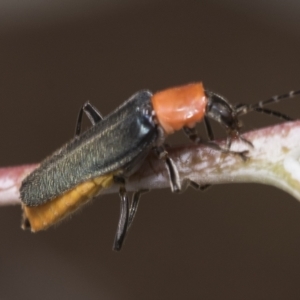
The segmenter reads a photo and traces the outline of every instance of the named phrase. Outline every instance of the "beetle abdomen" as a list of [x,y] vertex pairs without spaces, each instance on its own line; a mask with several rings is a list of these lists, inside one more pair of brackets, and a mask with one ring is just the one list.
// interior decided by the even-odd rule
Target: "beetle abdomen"
[[46,229],[50,226],[60,221],[75,211],[80,207],[87,202],[92,198],[101,192],[104,188],[108,188],[113,182],[113,174],[109,174],[104,176],[98,177],[83,183],[77,186],[71,190],[60,196],[48,202],[36,207],[23,206],[24,211],[22,229],[31,229],[32,232],[35,232]]

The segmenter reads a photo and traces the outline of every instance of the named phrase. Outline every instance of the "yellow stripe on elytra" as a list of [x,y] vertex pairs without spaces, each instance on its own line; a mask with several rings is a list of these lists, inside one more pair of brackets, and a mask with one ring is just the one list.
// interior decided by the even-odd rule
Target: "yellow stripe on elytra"
[[108,174],[110,175],[101,176],[88,181],[81,184],[77,186],[71,190],[56,198],[46,203],[39,206],[31,207],[23,205],[24,215],[25,219],[29,221],[31,227],[31,231],[34,232],[46,229],[50,226],[58,222],[76,210],[85,203],[104,189],[109,187],[113,182],[113,174]]

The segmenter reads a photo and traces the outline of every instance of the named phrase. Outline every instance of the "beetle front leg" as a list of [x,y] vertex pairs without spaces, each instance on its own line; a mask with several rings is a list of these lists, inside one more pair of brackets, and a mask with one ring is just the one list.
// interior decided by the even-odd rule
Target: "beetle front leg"
[[203,141],[200,136],[199,136],[195,127],[192,128],[184,126],[183,129],[184,132],[191,141],[196,144],[200,144],[202,141],[203,143]]
[[[193,143],[198,144],[202,144],[220,152],[227,154],[231,154],[240,156],[242,160],[246,161],[247,159],[247,155],[248,151],[232,151],[230,150],[232,139],[230,135],[229,134],[226,140],[226,147],[225,149],[221,147],[216,143],[212,141],[203,141],[198,135],[195,127],[191,128],[187,127],[184,127],[183,129],[185,133]],[[244,141],[244,139],[240,136],[238,137]],[[213,136],[209,133],[208,132],[209,136]]]
[[[223,150],[219,145],[212,141],[205,141],[200,138],[202,137],[199,137],[197,131],[195,127],[192,128],[184,126],[183,129],[184,132],[191,141],[196,144],[203,144],[208,146],[216,150],[222,151],[226,151],[227,150]],[[209,126],[209,132],[208,134],[210,139],[212,137],[213,139],[213,134],[211,129],[209,121],[207,120],[206,124],[208,124],[205,126]]]
[[208,136],[209,141],[210,141],[214,140],[214,134],[210,123],[209,118],[205,116],[204,119],[205,126],[206,132]]
[[[192,142],[197,144],[202,142],[202,138],[199,136],[195,127],[192,128],[185,126],[184,125],[183,130],[184,132]],[[209,142],[214,140],[214,135],[209,119],[206,117],[204,117],[204,119],[205,127]]]

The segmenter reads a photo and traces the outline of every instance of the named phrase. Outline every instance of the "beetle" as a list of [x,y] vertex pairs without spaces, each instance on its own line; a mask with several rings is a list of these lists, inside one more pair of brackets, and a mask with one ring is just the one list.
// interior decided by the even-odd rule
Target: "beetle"
[[[182,129],[193,143],[206,143],[211,147],[219,151],[236,155],[240,155],[242,159],[246,159],[246,151],[236,152],[230,150],[232,139],[237,138],[250,145],[252,144],[240,135],[241,124],[238,117],[251,111],[257,111],[271,114],[286,120],[292,119],[278,112],[265,109],[264,105],[299,94],[300,90],[251,105],[232,105],[223,97],[210,91],[205,90],[201,82],[198,82],[164,90],[153,94],[148,89],[137,92],[113,112],[104,118],[92,104],[88,102],[83,105],[78,116],[74,138],[68,143],[43,161],[40,166],[23,180],[20,191],[24,214],[22,228],[29,229],[34,232],[45,229],[63,219],[100,192],[114,183],[118,183],[121,203],[120,216],[113,246],[113,250],[120,250],[128,229],[131,225],[136,212],[140,195],[147,190],[136,191],[129,202],[126,190],[126,179],[136,171],[147,156],[152,150],[156,153],[159,159],[163,159],[170,178],[170,186],[173,193],[181,190],[180,178],[174,161],[170,158],[164,146],[164,142],[167,136],[178,130]],[[225,128],[227,133],[227,140],[226,147],[222,148],[212,141],[214,137],[209,119],[215,120]],[[203,141],[196,132],[195,124],[204,120],[210,142]],[[81,124],[84,112],[90,120],[93,126],[81,134]],[[192,183],[193,187],[202,188],[195,183]]]

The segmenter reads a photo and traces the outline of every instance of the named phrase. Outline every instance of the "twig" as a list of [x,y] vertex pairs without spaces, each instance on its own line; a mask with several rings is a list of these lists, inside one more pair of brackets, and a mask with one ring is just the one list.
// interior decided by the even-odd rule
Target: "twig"
[[[282,124],[246,133],[242,136],[252,142],[254,147],[252,148],[242,142],[236,141],[233,144],[231,150],[238,151],[248,150],[248,161],[243,161],[238,155],[226,154],[220,152],[203,145],[193,145],[170,148],[169,153],[177,166],[184,186],[190,180],[191,180],[201,185],[240,182],[253,182],[272,185],[282,189],[294,196],[296,199],[300,200],[300,121],[295,121]],[[126,186],[127,190],[169,188],[169,183],[168,178],[163,161],[160,160],[150,154],[137,173],[130,177]],[[7,205],[20,204],[19,193],[19,189],[22,181],[38,164],[13,167],[0,168],[0,205]],[[111,188],[104,190],[103,193],[110,193],[117,192],[118,188],[116,185]],[[224,141],[218,144],[224,147]]]
[[31,165],[23,165],[14,167],[10,167],[0,168],[0,205],[9,205],[20,204],[19,191],[20,186],[23,179],[39,165],[37,164],[33,164]]

